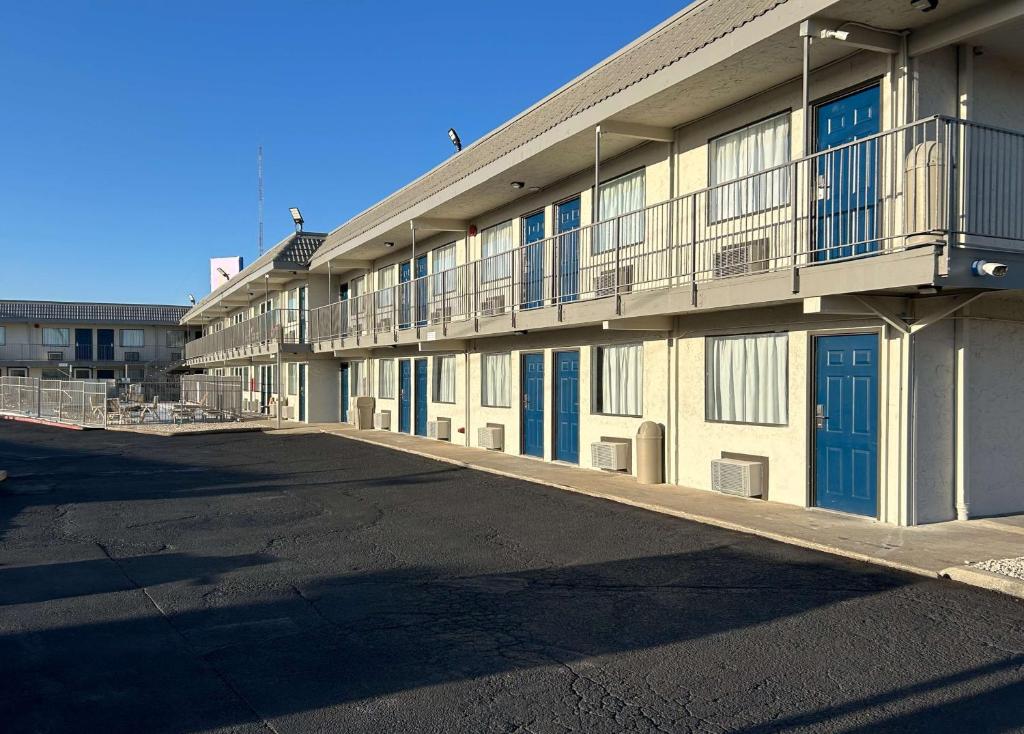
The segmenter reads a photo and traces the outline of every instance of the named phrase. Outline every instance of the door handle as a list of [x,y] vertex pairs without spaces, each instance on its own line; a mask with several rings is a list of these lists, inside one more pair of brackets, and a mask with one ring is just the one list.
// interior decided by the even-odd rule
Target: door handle
[[825,426],[825,422],[828,417],[824,413],[824,406],[821,404],[817,404],[815,408],[815,421],[817,429],[823,429]]

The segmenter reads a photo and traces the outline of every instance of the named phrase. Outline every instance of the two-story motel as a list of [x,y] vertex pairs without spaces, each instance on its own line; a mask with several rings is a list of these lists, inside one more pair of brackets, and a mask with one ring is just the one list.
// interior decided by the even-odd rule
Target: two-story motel
[[711,461],[731,457],[761,462],[768,500],[853,513],[903,525],[1024,511],[1024,392],[1018,387],[1024,342],[1024,115],[1023,4],[1008,0],[706,0],[695,3],[426,174],[327,234],[292,236],[189,311],[182,323],[201,324],[208,335],[186,346],[189,365],[245,374],[252,405],[280,404],[297,421],[350,421],[356,396],[372,396],[377,427],[593,468],[594,442],[627,442],[626,472],[635,466],[635,436],[642,421],[654,421],[664,429],[664,469],[667,483],[712,489]]
[[162,376],[169,367],[183,361],[187,332],[179,323],[188,310],[187,306],[142,304],[1,300],[0,305],[0,375],[63,380],[127,378],[137,382]]

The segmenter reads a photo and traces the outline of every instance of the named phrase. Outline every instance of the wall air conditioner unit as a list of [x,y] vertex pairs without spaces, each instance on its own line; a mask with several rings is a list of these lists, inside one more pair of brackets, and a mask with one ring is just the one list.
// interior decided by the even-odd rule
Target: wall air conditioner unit
[[391,430],[391,410],[384,410],[374,414],[374,428],[381,430]]
[[377,332],[387,332],[393,330],[393,322],[391,316],[382,316],[377,318],[376,328]]
[[[595,293],[595,297],[603,297],[615,295],[616,291],[615,268],[603,271],[594,277],[593,282],[593,289]],[[625,293],[631,292],[634,281],[634,269],[632,265],[627,265],[619,267],[618,293]]]
[[600,441],[591,443],[592,465],[596,468],[614,471],[623,471],[628,469],[629,463],[630,444],[626,442],[608,441]]
[[502,314],[505,310],[505,298],[504,294],[500,294],[487,297],[482,301],[481,308],[481,316],[492,316]]
[[446,307],[434,309],[431,313],[430,319],[431,323],[437,323],[446,322],[451,320],[451,306],[444,306]]
[[763,467],[761,462],[732,459],[717,459],[711,461],[712,489],[725,494],[743,497],[760,497],[763,493],[762,481]]
[[714,253],[714,277],[721,278],[768,271],[769,244],[767,239],[760,239],[747,242],[725,245]]
[[129,362],[136,362],[140,361],[140,353],[136,351],[125,351],[124,354],[124,361]]
[[47,361],[63,361],[64,355],[63,351],[47,351]]
[[482,448],[494,450],[503,450],[504,430],[503,426],[494,425],[478,428],[478,445]]
[[428,422],[428,437],[439,440],[450,440],[451,434],[451,418],[438,418],[437,420]]

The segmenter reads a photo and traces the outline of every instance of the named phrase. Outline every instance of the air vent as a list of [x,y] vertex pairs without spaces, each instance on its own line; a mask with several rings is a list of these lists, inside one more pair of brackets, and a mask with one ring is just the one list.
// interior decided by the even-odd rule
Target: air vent
[[503,450],[503,445],[504,431],[503,426],[487,426],[478,429],[478,445],[482,448],[494,450]]
[[391,411],[385,410],[374,414],[374,428],[381,430],[391,430]]
[[[598,298],[610,296],[616,294],[616,287],[615,268],[604,271],[594,277],[593,287],[595,294]],[[619,267],[618,293],[626,293],[631,292],[634,279],[634,270],[632,265]]]
[[713,490],[726,494],[743,497],[761,497],[763,492],[762,483],[762,464],[758,462],[733,459],[718,459],[711,462],[711,482]]
[[627,442],[603,441],[591,443],[592,465],[596,468],[614,471],[623,471],[628,469],[630,446]]
[[488,316],[499,315],[505,311],[505,298],[504,294],[489,296],[483,300],[481,306],[481,315]]
[[47,351],[47,361],[62,361],[64,357],[64,353],[61,351]]
[[768,240],[760,239],[754,241],[725,245],[714,253],[714,277],[721,278],[763,272],[768,269]]
[[450,440],[451,434],[451,422],[450,418],[438,418],[437,420],[428,422],[428,437],[441,440]]

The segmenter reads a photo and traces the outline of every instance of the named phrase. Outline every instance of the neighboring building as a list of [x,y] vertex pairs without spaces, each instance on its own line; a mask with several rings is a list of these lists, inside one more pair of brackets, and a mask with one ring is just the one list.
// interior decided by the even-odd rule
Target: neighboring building
[[1024,95],[1013,94],[1024,71],[1024,8],[1008,0],[939,0],[938,5],[902,0],[705,0],[686,9],[444,163],[334,230],[299,257],[266,256],[191,310],[182,322],[214,329],[232,320],[241,322],[189,345],[189,365],[246,370],[267,404],[276,360],[284,364],[292,418],[351,420],[354,396],[371,396],[390,429],[425,435],[448,419],[453,441],[480,447],[503,427],[503,451],[592,467],[592,444],[606,440],[630,441],[627,472],[636,465],[634,436],[644,420],[664,427],[667,482],[711,490],[713,460],[731,456],[762,462],[768,500],[854,513],[901,525],[1024,511],[1024,392],[1017,387],[1024,336],[1024,131]]
[[183,360],[187,329],[178,324],[189,307],[167,305],[1,300],[0,305],[0,375],[50,379],[110,379],[126,377],[136,381],[161,378],[168,367]]

